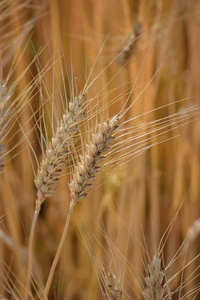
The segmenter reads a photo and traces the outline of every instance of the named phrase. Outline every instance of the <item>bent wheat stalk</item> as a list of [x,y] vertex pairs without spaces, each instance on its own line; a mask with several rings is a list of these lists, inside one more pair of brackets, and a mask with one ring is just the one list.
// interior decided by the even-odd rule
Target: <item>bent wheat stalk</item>
[[73,210],[77,203],[87,196],[87,192],[91,186],[96,174],[100,168],[98,164],[105,159],[106,152],[107,152],[112,142],[115,138],[113,135],[118,127],[119,119],[119,115],[117,115],[112,118],[98,125],[97,132],[92,135],[92,139],[86,146],[86,150],[83,154],[79,156],[79,160],[77,164],[74,169],[73,173],[72,178],[69,184],[70,193],[71,195],[70,208],[68,212],[65,225],[61,239],[53,262],[49,274],[44,292],[44,299],[46,299],[49,291],[55,270],[57,264],[60,256],[67,233],[71,217]]
[[33,264],[33,242],[36,223],[42,204],[45,200],[47,198],[53,195],[57,187],[61,172],[66,163],[67,157],[69,153],[70,149],[74,143],[74,135],[77,134],[79,121],[83,119],[84,112],[82,107],[84,95],[80,94],[70,101],[68,110],[64,113],[56,132],[48,146],[44,155],[41,163],[38,169],[37,174],[35,180],[35,184],[38,190],[37,195],[34,217],[32,223],[30,235],[29,246],[29,252],[28,271],[27,278],[25,299],[28,299],[28,294],[30,287],[31,276]]

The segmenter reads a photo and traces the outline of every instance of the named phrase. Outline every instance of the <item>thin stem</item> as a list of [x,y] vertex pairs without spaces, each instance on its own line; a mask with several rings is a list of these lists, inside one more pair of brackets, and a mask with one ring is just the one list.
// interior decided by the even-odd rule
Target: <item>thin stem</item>
[[29,293],[31,279],[32,275],[33,261],[33,245],[34,235],[36,224],[40,210],[40,206],[37,206],[36,210],[35,211],[34,216],[31,227],[30,237],[29,242],[28,259],[28,269],[26,285],[25,294],[25,300],[29,300],[28,299],[30,295],[30,291]]
[[73,209],[76,204],[76,202],[72,202],[70,206],[70,208],[68,212],[65,225],[61,239],[55,256],[49,274],[45,288],[44,293],[44,298],[42,299],[49,299],[47,298],[52,281],[57,264],[62,250],[65,240],[67,234],[70,221],[72,213],[73,213]]

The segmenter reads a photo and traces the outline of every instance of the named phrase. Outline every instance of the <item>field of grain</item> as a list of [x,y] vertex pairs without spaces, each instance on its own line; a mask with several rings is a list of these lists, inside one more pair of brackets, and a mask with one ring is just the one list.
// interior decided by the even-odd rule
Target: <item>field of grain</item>
[[199,299],[200,295],[200,92],[200,2],[196,0],[109,0],[41,0],[1,0],[0,5],[0,188],[0,299],[69,299],[73,300],[112,299],[142,299],[146,300]]

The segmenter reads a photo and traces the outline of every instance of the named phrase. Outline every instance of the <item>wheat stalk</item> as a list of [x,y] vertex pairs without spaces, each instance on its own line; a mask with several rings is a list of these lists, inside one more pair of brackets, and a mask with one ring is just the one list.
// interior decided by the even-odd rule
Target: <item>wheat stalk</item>
[[86,150],[81,157],[79,155],[79,161],[75,167],[72,176],[69,186],[71,195],[70,208],[68,212],[65,225],[61,239],[49,273],[47,281],[44,292],[44,298],[46,299],[49,291],[55,270],[57,264],[60,256],[67,233],[72,213],[74,208],[76,204],[82,200],[87,194],[87,192],[91,186],[91,184],[95,177],[95,175],[98,171],[100,167],[97,165],[105,159],[105,155],[115,137],[113,135],[118,127],[119,119],[119,115],[117,115],[112,118],[104,122],[100,123],[97,127],[97,132],[92,135],[92,139],[86,146]]
[[37,195],[35,211],[30,233],[29,246],[29,258],[27,279],[26,288],[26,292],[25,299],[28,299],[28,295],[30,284],[32,270],[33,260],[33,242],[36,223],[42,204],[45,200],[47,198],[53,195],[57,187],[61,172],[66,164],[67,159],[70,149],[74,143],[74,136],[78,130],[78,126],[79,122],[83,119],[84,112],[83,111],[83,101],[84,95],[80,94],[70,101],[68,110],[64,113],[59,125],[46,150],[45,154],[39,167],[37,173],[35,180],[35,184],[37,188]]

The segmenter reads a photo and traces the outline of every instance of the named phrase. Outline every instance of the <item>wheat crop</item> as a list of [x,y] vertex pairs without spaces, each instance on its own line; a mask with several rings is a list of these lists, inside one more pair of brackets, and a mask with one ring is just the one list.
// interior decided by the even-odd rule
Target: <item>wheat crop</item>
[[[1,258],[0,297],[4,299],[154,299],[198,299],[199,291],[199,218],[199,92],[198,75],[200,63],[198,54],[199,6],[194,0],[189,6],[184,0],[168,2],[145,2],[113,1],[113,6],[103,1],[96,1],[96,5],[78,0],[71,2],[45,1],[41,5],[36,1],[4,1],[0,5],[1,36],[0,41],[1,54],[0,115],[1,226],[0,230]],[[128,42],[124,42],[131,31]]]

